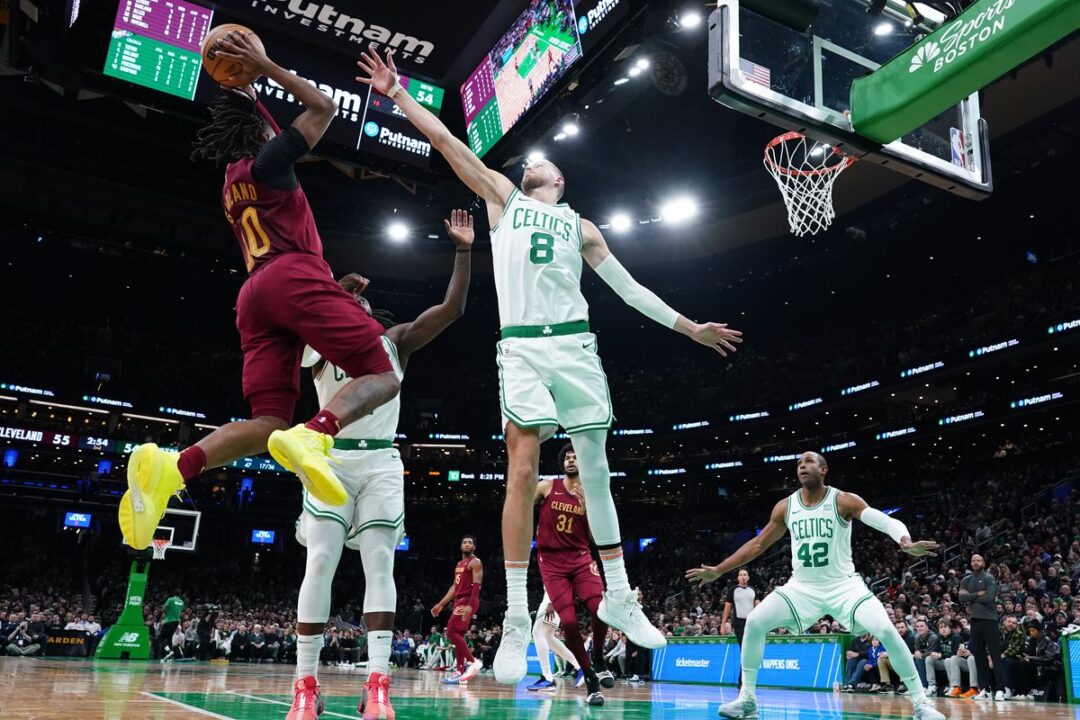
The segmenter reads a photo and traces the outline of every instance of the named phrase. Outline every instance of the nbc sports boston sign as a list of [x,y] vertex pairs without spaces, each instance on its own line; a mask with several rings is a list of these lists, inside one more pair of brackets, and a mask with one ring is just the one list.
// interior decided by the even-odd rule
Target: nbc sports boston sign
[[872,73],[853,82],[851,92],[851,120],[856,133],[881,143],[889,143],[921,126],[973,93],[983,88],[1080,28],[1080,3],[1075,0],[978,0],[961,13]]

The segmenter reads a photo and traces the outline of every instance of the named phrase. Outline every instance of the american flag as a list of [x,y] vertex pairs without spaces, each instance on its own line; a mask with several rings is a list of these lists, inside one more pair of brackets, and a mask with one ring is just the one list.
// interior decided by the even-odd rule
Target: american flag
[[767,88],[771,88],[771,72],[769,68],[757,64],[745,59],[740,59],[740,70],[745,77],[752,82],[763,86]]

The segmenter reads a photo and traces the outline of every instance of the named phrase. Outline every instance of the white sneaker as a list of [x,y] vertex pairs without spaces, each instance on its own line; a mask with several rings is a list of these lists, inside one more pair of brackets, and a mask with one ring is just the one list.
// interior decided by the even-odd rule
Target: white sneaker
[[[994,696],[994,700],[1000,702],[1004,701],[1007,699],[1004,693],[999,689]],[[1011,691],[1010,696],[1011,698]]]
[[759,718],[756,697],[740,692],[739,696],[734,700],[721,706],[718,710],[718,717],[727,718],[733,720],[751,720]]
[[937,692],[937,686],[932,684],[926,688],[926,694],[930,696],[936,696]]
[[973,697],[973,700],[982,701],[986,701],[993,700],[993,695],[987,690],[983,688],[977,695]]
[[527,612],[516,615],[507,614],[504,619],[502,638],[493,665],[496,681],[502,684],[516,685],[527,676],[527,648],[531,633],[531,624]]
[[483,668],[483,664],[481,660],[475,658],[474,661],[467,666],[465,671],[460,678],[461,683],[466,683],[478,675]]
[[599,619],[607,625],[624,633],[634,644],[644,648],[655,649],[665,647],[667,643],[663,634],[650,623],[637,602],[638,590],[634,589],[626,592],[622,598],[617,597],[610,591],[604,591],[597,613]]
[[[1011,688],[1006,688],[1002,700],[1013,700],[1015,696]],[[1000,690],[998,695],[1001,695]]]
[[945,716],[933,706],[931,702],[927,700],[915,706],[912,716],[913,720],[945,720]]

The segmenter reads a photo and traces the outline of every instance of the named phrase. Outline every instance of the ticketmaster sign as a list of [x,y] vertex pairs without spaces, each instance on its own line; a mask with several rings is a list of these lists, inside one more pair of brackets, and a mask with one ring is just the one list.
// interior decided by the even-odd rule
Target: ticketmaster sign
[[[810,636],[771,636],[767,639],[764,658],[757,683],[762,686],[826,690],[841,680],[844,649],[850,641],[850,635],[814,635]],[[740,668],[740,649],[734,637],[668,638],[668,646],[652,653],[652,680],[658,681],[737,685]]]

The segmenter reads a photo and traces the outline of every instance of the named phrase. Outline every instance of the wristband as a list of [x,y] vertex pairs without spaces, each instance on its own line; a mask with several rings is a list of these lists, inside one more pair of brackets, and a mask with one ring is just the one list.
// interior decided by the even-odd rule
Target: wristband
[[397,93],[403,89],[403,88],[398,79],[395,79],[395,83],[393,87],[388,91],[387,96],[392,99],[394,98]]
[[460,248],[455,251],[458,253],[469,253],[472,251],[471,248]]

